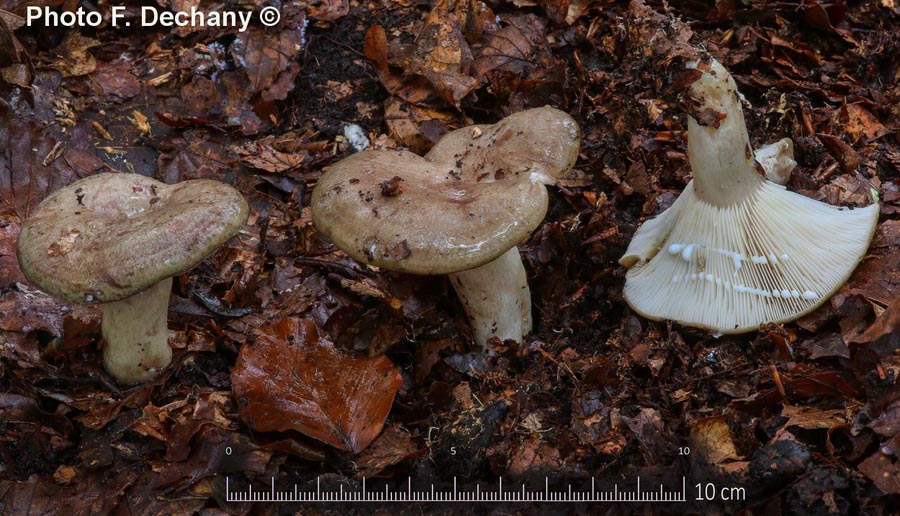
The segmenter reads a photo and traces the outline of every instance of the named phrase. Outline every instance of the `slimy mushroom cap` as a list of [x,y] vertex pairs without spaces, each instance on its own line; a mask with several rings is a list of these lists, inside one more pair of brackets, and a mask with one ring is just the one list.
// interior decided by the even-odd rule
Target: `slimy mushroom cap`
[[347,158],[333,166],[317,185],[313,199],[313,219],[317,228],[337,246],[358,261],[397,271],[418,274],[442,274],[476,267],[491,261],[522,240],[540,223],[546,213],[548,200],[545,186],[530,181],[464,182],[447,177],[453,170],[430,162],[413,153],[388,151],[363,151]]

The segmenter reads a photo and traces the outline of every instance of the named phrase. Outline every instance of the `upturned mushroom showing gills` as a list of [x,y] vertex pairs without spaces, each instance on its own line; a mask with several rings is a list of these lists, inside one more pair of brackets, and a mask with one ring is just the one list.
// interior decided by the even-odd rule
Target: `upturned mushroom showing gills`
[[879,203],[854,209],[832,206],[792,192],[770,181],[757,172],[734,80],[720,63],[700,61],[688,65],[699,72],[687,91],[694,108],[688,119],[688,155],[694,177],[674,204],[659,216],[642,224],[619,263],[628,268],[624,296],[635,311],[652,320],[666,319],[723,333],[755,331],[763,323],[792,321],[821,305],[846,281],[867,250],[879,216]]
[[196,180],[170,185],[136,174],[103,173],[81,179],[55,192],[43,200],[23,225],[18,240],[18,261],[27,279],[42,290],[72,303],[101,305],[104,367],[117,381],[127,384],[154,379],[170,362],[172,353],[168,341],[167,316],[172,277],[194,267],[243,227],[248,217],[248,206],[240,193],[229,185],[209,180]]
[[312,218],[317,228],[339,248],[358,261],[394,271],[424,275],[447,274],[465,309],[473,329],[475,341],[484,348],[491,337],[521,341],[532,325],[530,296],[525,270],[516,247],[541,223],[549,206],[546,188],[571,169],[577,159],[581,133],[576,122],[564,112],[546,107],[518,112],[492,125],[477,125],[458,129],[445,135],[424,158],[406,151],[361,151],[329,167],[314,191],[312,199]]

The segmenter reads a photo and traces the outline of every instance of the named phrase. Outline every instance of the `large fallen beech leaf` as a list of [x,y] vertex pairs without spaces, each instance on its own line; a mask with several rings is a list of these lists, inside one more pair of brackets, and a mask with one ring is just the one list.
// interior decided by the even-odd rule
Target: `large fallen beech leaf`
[[295,430],[340,449],[358,453],[365,449],[380,432],[402,381],[399,372],[387,357],[367,358],[353,358],[333,348],[330,343],[320,341],[314,324],[307,319],[285,318],[275,325],[262,328],[254,344],[243,346],[231,376],[232,384],[242,418],[256,431],[274,431]]

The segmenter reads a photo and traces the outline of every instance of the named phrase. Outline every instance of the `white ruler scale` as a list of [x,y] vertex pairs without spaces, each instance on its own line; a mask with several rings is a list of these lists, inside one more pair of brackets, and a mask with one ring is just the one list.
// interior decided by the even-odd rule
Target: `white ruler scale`
[[596,488],[595,478],[591,479],[590,490],[573,489],[570,483],[566,490],[551,489],[548,477],[542,490],[529,490],[522,484],[513,489],[505,489],[501,477],[497,489],[483,489],[478,485],[473,489],[458,489],[455,477],[452,490],[436,489],[433,483],[428,490],[413,489],[412,480],[408,478],[407,489],[391,489],[388,485],[384,489],[373,490],[367,489],[365,477],[359,489],[344,489],[343,484],[337,489],[323,489],[318,477],[315,491],[301,489],[295,484],[292,489],[277,489],[274,476],[268,489],[255,489],[248,484],[246,490],[232,489],[230,479],[225,477],[225,496],[227,502],[326,502],[330,503],[367,502],[467,502],[508,503],[527,502],[550,503],[645,503],[650,502],[679,503],[688,501],[687,480],[682,476],[680,490],[670,490],[661,484],[642,486],[640,477],[636,478],[636,483],[628,488],[620,489],[618,484],[614,484],[612,490]]

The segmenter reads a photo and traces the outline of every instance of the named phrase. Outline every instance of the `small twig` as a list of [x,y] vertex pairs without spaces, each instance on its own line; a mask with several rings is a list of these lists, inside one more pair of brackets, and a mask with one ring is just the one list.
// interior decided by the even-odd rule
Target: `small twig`
[[577,381],[577,377],[567,364],[561,363],[548,354],[540,345],[536,347],[537,351],[545,358],[554,364],[559,369],[563,369],[571,375],[573,379]]
[[777,368],[774,364],[770,364],[769,368],[772,374],[772,378],[776,385],[776,387],[782,399],[785,404],[790,405],[780,374]]

